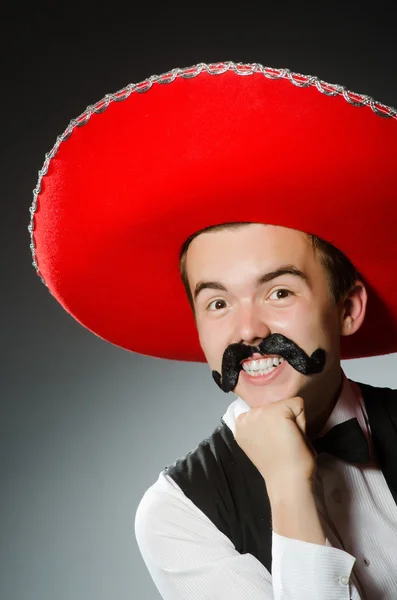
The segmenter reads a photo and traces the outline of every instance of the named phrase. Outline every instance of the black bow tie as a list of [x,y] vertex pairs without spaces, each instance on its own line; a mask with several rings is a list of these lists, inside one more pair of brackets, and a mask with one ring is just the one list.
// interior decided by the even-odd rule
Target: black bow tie
[[348,462],[359,463],[368,463],[370,460],[368,443],[364,433],[361,428],[356,417],[335,426],[322,437],[310,441],[317,453],[326,452]]

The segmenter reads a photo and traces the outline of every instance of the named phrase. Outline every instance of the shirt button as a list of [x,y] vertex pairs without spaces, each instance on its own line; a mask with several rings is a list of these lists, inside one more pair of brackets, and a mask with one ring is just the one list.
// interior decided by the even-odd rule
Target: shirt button
[[339,579],[341,584],[345,586],[349,584],[349,577],[345,576],[341,576]]
[[366,558],[363,559],[365,565],[368,566],[370,565],[370,561]]
[[337,503],[341,503],[341,491],[338,489],[337,489],[333,492],[332,496],[333,500]]

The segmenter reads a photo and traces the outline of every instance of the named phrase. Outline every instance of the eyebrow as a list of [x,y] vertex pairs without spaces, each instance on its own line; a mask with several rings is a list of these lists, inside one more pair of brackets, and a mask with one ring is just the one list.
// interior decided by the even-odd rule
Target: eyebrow
[[[273,271],[265,273],[259,276],[256,281],[256,287],[258,287],[265,283],[272,281],[272,280],[284,275],[292,275],[297,277],[304,281],[309,286],[309,279],[306,274],[292,265],[283,265]],[[210,289],[228,292],[227,288],[220,282],[216,281],[202,281],[197,283],[194,290],[194,300],[196,300],[200,292],[205,289]]]

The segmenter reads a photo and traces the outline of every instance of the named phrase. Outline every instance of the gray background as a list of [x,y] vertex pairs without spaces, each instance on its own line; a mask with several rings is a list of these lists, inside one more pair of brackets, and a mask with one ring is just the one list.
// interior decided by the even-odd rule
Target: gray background
[[[136,508],[145,490],[153,483],[164,466],[184,455],[213,430],[232,398],[221,393],[213,383],[207,365],[183,364],[130,354],[100,340],[77,324],[54,300],[36,276],[31,265],[27,227],[36,174],[57,136],[88,105],[127,84],[178,66],[221,60],[256,62],[315,75],[396,106],[396,25],[386,13],[366,12],[348,4],[342,11],[329,7],[321,14],[263,4],[261,13],[247,5],[245,12],[208,13],[192,6],[191,13],[173,15],[169,7],[123,8],[119,4],[104,5],[40,2],[22,10],[19,5],[3,9],[1,27],[2,78],[6,84],[2,98],[2,245],[0,436],[0,600],[154,600],[160,598],[146,570],[135,541],[133,527]],[[397,387],[397,354],[343,363],[347,376],[376,385]]]

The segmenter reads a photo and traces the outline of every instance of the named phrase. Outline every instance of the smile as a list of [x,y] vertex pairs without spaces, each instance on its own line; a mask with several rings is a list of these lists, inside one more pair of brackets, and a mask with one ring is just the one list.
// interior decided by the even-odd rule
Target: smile
[[285,359],[277,355],[272,357],[265,358],[259,359],[251,359],[243,361],[242,367],[247,374],[253,377],[263,376],[268,374],[275,370]]

